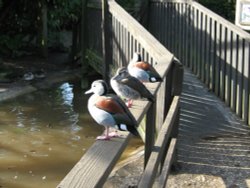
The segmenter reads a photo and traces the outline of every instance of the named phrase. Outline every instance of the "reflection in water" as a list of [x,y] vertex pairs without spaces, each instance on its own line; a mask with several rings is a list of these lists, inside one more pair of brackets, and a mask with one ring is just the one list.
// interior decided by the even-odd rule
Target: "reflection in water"
[[[1,104],[0,115],[0,187],[22,188],[37,187],[55,187],[60,181],[79,159],[90,145],[94,142],[95,137],[102,132],[99,126],[95,124],[87,113],[86,106],[87,96],[83,95],[78,83],[65,83],[52,90],[44,90],[25,95]],[[81,106],[73,107],[76,104]]]
[[[97,135],[101,135],[102,127],[96,124],[89,115],[87,111],[87,102],[88,96],[84,95],[80,87],[80,83],[65,83],[51,90],[43,90],[22,96],[7,102],[2,102],[0,110],[0,187],[7,188],[48,188],[55,187],[70,170],[94,141]],[[137,141],[136,145],[133,142],[133,147],[138,147],[141,143]]]

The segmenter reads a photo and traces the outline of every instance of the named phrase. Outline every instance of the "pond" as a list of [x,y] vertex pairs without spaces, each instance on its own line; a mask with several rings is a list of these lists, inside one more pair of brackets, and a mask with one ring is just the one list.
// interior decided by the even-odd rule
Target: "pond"
[[[80,82],[75,81],[71,83],[67,82],[61,84],[49,90],[42,90],[21,96],[6,102],[1,102],[0,115],[0,187],[7,188],[32,188],[36,187],[49,188],[56,187],[63,178],[81,157],[84,153],[93,143],[96,137],[102,133],[103,128],[95,123],[87,111],[87,101],[89,96],[84,95],[84,91],[80,87]],[[136,139],[127,152],[130,152],[141,145],[140,141]]]

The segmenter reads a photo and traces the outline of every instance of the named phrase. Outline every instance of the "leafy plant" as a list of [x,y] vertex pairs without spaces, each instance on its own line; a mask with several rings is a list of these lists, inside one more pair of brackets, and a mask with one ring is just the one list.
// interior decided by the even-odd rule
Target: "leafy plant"
[[219,0],[221,1],[215,0],[199,0],[199,4],[200,3],[206,7],[220,15],[226,19],[233,22],[234,20],[235,14],[235,10],[236,0]]
[[57,37],[60,30],[65,29],[71,29],[72,25],[78,22],[81,12],[81,0],[43,0],[33,1],[21,0],[17,1],[13,0],[0,0],[0,54],[10,55],[13,56],[13,54],[18,55],[18,54],[22,55],[24,53],[17,53],[18,51],[22,51],[27,47],[30,54],[31,52],[29,47],[33,45],[35,48],[31,48],[36,50],[36,45],[37,45],[36,41],[38,38],[39,25],[41,21],[41,11],[43,3],[47,6],[48,26],[48,30],[49,36],[52,32],[54,34],[48,37],[55,42],[54,36]]

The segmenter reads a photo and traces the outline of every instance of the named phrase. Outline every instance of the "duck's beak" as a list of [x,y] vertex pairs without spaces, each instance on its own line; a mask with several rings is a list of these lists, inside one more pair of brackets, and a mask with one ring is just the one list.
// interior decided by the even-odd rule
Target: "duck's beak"
[[88,90],[84,93],[87,94],[93,93],[92,88]]

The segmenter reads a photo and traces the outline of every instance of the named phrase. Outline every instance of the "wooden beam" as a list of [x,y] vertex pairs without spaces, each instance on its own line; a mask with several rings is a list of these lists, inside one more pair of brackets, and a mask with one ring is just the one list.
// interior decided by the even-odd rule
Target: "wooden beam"
[[152,186],[157,173],[158,167],[160,163],[163,156],[164,150],[165,149],[170,138],[171,131],[176,119],[178,114],[179,102],[179,96],[175,96],[170,107],[169,112],[165,120],[161,130],[158,135],[156,142],[154,146],[146,167],[140,182],[139,183],[138,188],[151,188]]
[[167,180],[172,164],[175,159],[176,155],[176,148],[177,140],[176,138],[172,138],[170,143],[169,148],[167,152],[167,154],[165,158],[165,162],[164,163],[163,168],[159,177],[158,176],[154,184],[154,187],[161,188],[165,188],[166,186]]
[[80,31],[81,29],[80,37],[81,41],[80,39],[81,53],[81,61],[82,65],[86,67],[84,64],[85,60],[86,60],[85,55],[86,57],[87,40],[87,4],[88,0],[82,0],[82,4],[81,21],[81,27]]
[[40,25],[38,33],[39,33],[38,40],[38,44],[40,48],[40,52],[42,57],[47,58],[48,56],[48,28],[47,11],[47,5],[45,1],[43,0],[42,0],[37,3],[39,3],[40,13],[39,18],[40,16]]
[[[157,63],[157,65],[155,65],[155,69],[160,70],[159,74],[163,77],[170,66],[172,62],[173,58],[173,54],[168,51],[158,40],[154,37],[141,25],[131,16],[124,10],[115,2],[115,1],[111,0],[109,2],[109,10],[113,17],[115,17],[133,36],[136,40],[146,51],[150,52],[150,54],[154,59]],[[166,67],[162,70],[161,68],[156,68],[162,64],[163,63],[167,63],[167,66],[163,65]],[[153,50],[153,49],[157,49],[158,50]]]
[[113,168],[127,144],[130,138],[130,135],[124,133],[124,138],[116,138],[109,141],[96,141],[83,156],[80,160],[63,180],[56,188],[87,188],[102,187],[102,186],[106,180]]
[[146,122],[145,144],[144,161],[144,166],[145,168],[147,163],[153,148],[155,139],[155,127],[156,109],[156,105],[155,103],[151,105],[147,113]]
[[110,27],[109,18],[109,13],[108,0],[102,0],[102,40],[103,64],[103,68],[102,72],[103,74],[103,78],[108,84],[109,82],[109,64],[113,63],[112,62],[112,50],[110,38],[111,36],[109,25]]

